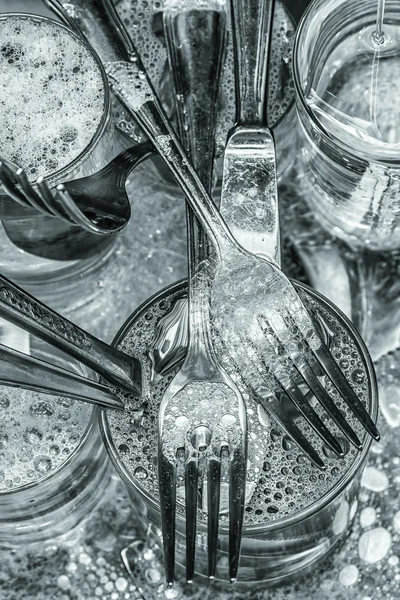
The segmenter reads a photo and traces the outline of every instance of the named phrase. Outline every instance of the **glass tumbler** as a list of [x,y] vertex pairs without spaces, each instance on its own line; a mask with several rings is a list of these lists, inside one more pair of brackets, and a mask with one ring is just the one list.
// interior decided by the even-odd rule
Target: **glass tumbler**
[[[102,441],[98,424],[98,409],[86,403],[74,407],[71,399],[0,386],[0,548],[12,548],[29,545],[56,538],[60,539],[86,520],[102,499],[110,482],[113,470]],[[86,377],[91,375],[79,363],[36,338],[28,339],[30,354]],[[4,429],[7,413],[13,412],[16,427]],[[22,399],[25,412],[21,415],[18,406],[12,406]]]
[[[24,208],[0,191],[0,217],[1,221],[0,242],[1,257],[0,262],[0,271],[34,292],[37,286],[52,286],[55,280],[58,286],[71,283],[101,265],[108,258],[117,237],[96,235],[52,217],[44,215],[32,208]],[[110,94],[107,78],[100,58],[86,41],[63,24],[46,16],[23,13],[2,13],[0,19],[19,17],[29,22],[40,24],[53,23],[61,35],[72,37],[79,45],[86,56],[91,56],[101,78],[104,97],[101,116],[89,142],[70,163],[46,175],[46,181],[52,188],[62,182],[95,173],[113,157],[114,127],[110,113]],[[26,135],[35,136],[32,128]],[[53,117],[50,112],[48,116],[49,123]]]
[[378,2],[374,0],[314,0],[304,15],[296,34],[294,50],[294,75],[300,132],[301,155],[299,164],[301,191],[318,219],[324,227],[356,248],[363,247],[372,250],[391,250],[400,247],[400,116],[398,103],[400,80],[400,14],[396,0],[387,0],[385,4],[382,34],[378,36],[376,29]]
[[[349,459],[347,470],[339,474],[338,463],[327,448],[320,448],[322,442],[313,440],[328,463],[325,475],[310,465],[306,467],[306,458],[297,453],[296,447],[290,439],[277,431],[276,425],[245,397],[247,406],[249,446],[254,436],[260,436],[261,454],[254,487],[248,483],[248,492],[262,499],[255,509],[247,495],[238,585],[249,586],[270,586],[285,582],[314,568],[334,550],[346,536],[356,513],[358,503],[357,499],[361,476],[371,442],[365,437],[359,425],[355,426],[363,441],[363,449],[359,453],[340,437],[345,454]],[[101,426],[105,444],[114,465],[126,486],[138,513],[138,519],[143,525],[145,537],[150,535],[161,547],[161,521],[157,482],[157,404],[173,373],[161,377],[158,371],[154,374],[155,340],[159,342],[160,355],[168,344],[161,331],[168,329],[166,318],[175,325],[176,343],[169,340],[169,345],[179,347],[183,336],[176,326],[178,315],[187,292],[187,283],[179,282],[163,290],[136,310],[122,328],[114,341],[126,351],[132,351],[142,359],[144,396],[128,403],[123,420],[106,413],[101,413]],[[317,308],[335,332],[332,351],[338,360],[339,339],[344,342],[342,359],[350,362],[358,354],[364,367],[365,398],[372,418],[377,421],[377,393],[373,367],[364,344],[351,324],[336,308],[320,295],[303,285],[296,284],[302,299]],[[198,521],[196,548],[196,581],[207,581],[207,523]],[[225,522],[220,524],[217,569],[217,580],[222,585],[230,586],[228,571],[228,536]],[[182,575],[185,562],[185,522],[182,509],[177,508],[176,560]],[[221,491],[222,513],[226,515],[226,487]],[[308,484],[316,491],[313,500],[303,501],[309,493]],[[259,512],[264,513],[264,523],[250,521]],[[182,488],[177,488],[178,503],[183,502]],[[199,501],[203,511],[206,495],[205,491]],[[145,483],[154,480],[156,485],[151,488]],[[287,468],[287,460],[294,460]],[[329,482],[324,479],[332,476]]]

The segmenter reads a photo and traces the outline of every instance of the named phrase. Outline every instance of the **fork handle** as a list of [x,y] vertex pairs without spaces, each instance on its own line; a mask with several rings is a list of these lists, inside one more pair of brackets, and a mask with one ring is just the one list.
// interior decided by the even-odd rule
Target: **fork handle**
[[232,30],[233,35],[236,88],[236,116],[237,124],[266,124],[266,105],[268,96],[267,81],[269,48],[272,31],[272,24],[275,4],[275,0],[231,0]]
[[138,56],[132,63],[120,62],[109,65],[107,70],[112,90],[146,134],[168,167],[185,194],[187,200],[220,255],[224,250],[228,251],[232,246],[240,248],[233,237],[210,196],[207,192],[182,147],[156,95],[146,72]]
[[108,345],[77,326],[32,296],[4,277],[0,275],[0,317],[39,337],[51,345],[65,352],[84,364],[115,385],[140,394],[141,388],[141,366],[139,361]]

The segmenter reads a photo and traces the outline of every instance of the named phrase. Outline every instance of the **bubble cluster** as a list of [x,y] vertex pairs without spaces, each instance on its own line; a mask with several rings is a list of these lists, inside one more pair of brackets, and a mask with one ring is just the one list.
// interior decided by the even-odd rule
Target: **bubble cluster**
[[104,109],[105,93],[102,75],[95,58],[76,36],[57,23],[39,18],[12,15],[0,19],[0,154],[16,165],[25,169],[28,177],[33,181],[38,177],[52,174],[72,163],[91,142],[99,126]]
[[[9,491],[42,478],[58,468],[76,449],[88,425],[92,411],[92,406],[66,398],[40,394],[24,390],[2,386],[0,390],[0,492]],[[66,404],[68,408],[68,417],[66,418]]]
[[[329,427],[341,445],[345,455],[343,459],[339,459],[321,441],[295,410],[293,405],[286,405],[296,423],[323,457],[327,468],[324,473],[312,465],[280,427],[273,417],[259,419],[259,408],[254,398],[249,396],[229,357],[220,355],[221,362],[241,391],[247,407],[248,447],[248,463],[245,520],[247,524],[267,522],[289,516],[311,505],[323,496],[342,479],[360,455],[342,435],[306,388],[304,392],[321,418]],[[153,376],[149,350],[156,335],[157,324],[171,309],[175,302],[181,300],[182,292],[175,292],[157,303],[153,303],[140,313],[125,336],[121,344],[123,350],[140,358],[143,369],[143,397],[125,396],[126,414],[109,413],[108,418],[113,442],[121,461],[125,466],[136,485],[152,496],[158,497],[157,464],[158,430],[158,410],[164,393],[177,369],[165,376]],[[342,368],[361,399],[368,407],[369,397],[369,386],[366,368],[358,348],[349,331],[324,307],[302,292],[302,300],[313,315],[317,309],[319,317],[313,317],[317,327],[321,317],[331,333],[329,342],[335,360],[342,361]],[[362,441],[365,434],[331,384],[325,380],[321,372],[320,379]],[[222,520],[226,519],[226,494],[222,493]],[[200,497],[199,508],[199,517],[205,520],[205,513],[201,509],[203,504]],[[200,493],[206,497],[204,486]],[[182,497],[178,492],[178,497],[182,502]]]

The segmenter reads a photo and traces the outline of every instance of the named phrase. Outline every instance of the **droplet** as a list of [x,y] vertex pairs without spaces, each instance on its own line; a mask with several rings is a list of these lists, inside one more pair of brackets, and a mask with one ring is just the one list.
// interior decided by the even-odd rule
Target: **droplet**
[[57,403],[65,408],[69,408],[74,404],[74,400],[66,397],[62,397],[58,399]]
[[362,509],[360,513],[360,524],[362,528],[370,527],[376,520],[376,512],[374,508],[372,507],[367,507],[363,509]]
[[400,511],[399,511],[397,512],[396,512],[393,518],[393,525],[396,532],[400,533]]
[[147,569],[145,572],[145,576],[147,580],[151,583],[158,583],[161,579],[162,577],[161,572],[154,568],[150,568],[152,569]]
[[33,444],[37,444],[42,440],[43,436],[42,432],[39,429],[35,428],[27,428],[24,433],[23,437],[26,443]]
[[118,448],[119,453],[124,456],[129,454],[130,453],[130,449],[129,448],[126,444],[123,443],[119,445]]
[[37,400],[31,405],[30,410],[30,414],[34,417],[51,417],[54,413],[54,408],[52,402],[48,401],[41,400]]
[[8,434],[7,434],[4,432],[0,432],[0,449],[1,449],[5,448],[8,444],[9,440]]
[[295,447],[295,445],[293,441],[286,435],[284,435],[282,439],[282,446],[285,451],[290,451],[294,449]]
[[52,464],[51,459],[45,456],[38,456],[34,461],[34,466],[36,471],[41,474],[45,474],[49,472],[51,470]]
[[357,384],[361,384],[364,382],[365,378],[365,373],[363,370],[359,369],[355,369],[352,374],[351,377],[353,381]]
[[57,579],[57,583],[58,587],[65,590],[69,588],[70,586],[70,581],[67,575],[60,575]]
[[10,403],[10,401],[8,397],[7,396],[3,396],[1,397],[0,398],[0,409],[5,409],[9,407]]
[[348,565],[341,569],[339,576],[339,582],[344,586],[348,587],[353,585],[357,582],[359,574],[358,568],[354,565]]
[[49,449],[49,454],[52,456],[58,456],[60,453],[60,447],[57,445],[51,445]]
[[364,471],[361,482],[362,486],[369,490],[376,492],[381,492],[387,489],[389,485],[388,477],[385,473],[372,466],[368,466]]
[[140,480],[144,480],[148,478],[148,474],[147,470],[140,466],[137,466],[133,473],[134,477],[135,477]]
[[276,442],[280,440],[281,436],[281,434],[279,431],[279,430],[273,428],[270,432],[270,437],[272,441],[272,442]]
[[366,562],[371,563],[375,563],[385,558],[391,548],[392,542],[391,534],[384,527],[380,527],[364,532],[359,540],[359,546],[358,546],[360,558]]
[[128,585],[128,581],[123,577],[118,577],[115,582],[115,586],[117,590],[123,592],[127,589]]

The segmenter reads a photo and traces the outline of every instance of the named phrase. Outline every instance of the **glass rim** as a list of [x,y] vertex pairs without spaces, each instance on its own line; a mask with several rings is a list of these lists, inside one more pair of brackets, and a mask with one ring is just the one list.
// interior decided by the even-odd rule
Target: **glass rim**
[[[355,478],[364,463],[372,443],[372,438],[365,433],[362,449],[342,479],[316,502],[292,515],[263,524],[243,525],[243,535],[264,532],[268,533],[295,525],[313,516],[325,508],[340,495]],[[364,360],[369,382],[370,392],[370,414],[375,424],[378,416],[378,392],[375,372],[371,357],[362,338],[346,315],[328,299],[305,284],[292,280],[296,286],[323,303],[349,330],[361,356]],[[157,512],[160,512],[160,505],[149,492],[136,485],[132,476],[118,456],[111,434],[106,411],[99,408],[100,429],[103,441],[110,459],[122,480],[129,490],[133,489],[139,493],[146,505]],[[117,345],[131,326],[133,321],[139,318],[141,314],[147,310],[150,304],[161,301],[165,297],[166,293],[175,294],[187,285],[187,280],[183,279],[164,288],[153,295],[141,304],[128,318],[117,333],[112,342],[113,346]],[[206,531],[207,525],[203,523],[198,524],[199,531]],[[176,520],[184,522],[184,516],[176,514]],[[227,531],[224,527],[220,527],[220,534],[225,535]]]
[[[55,172],[45,175],[44,179],[51,185],[55,185],[56,182],[63,179],[75,171],[86,158],[92,153],[102,137],[110,120],[111,104],[111,95],[108,82],[108,78],[104,66],[100,57],[96,51],[83,35],[72,29],[66,24],[46,15],[38,15],[33,13],[17,12],[7,12],[0,13],[0,21],[12,17],[20,17],[28,19],[50,22],[63,29],[71,36],[84,46],[93,58],[100,72],[103,84],[104,94],[104,101],[102,114],[96,129],[89,143],[72,161]],[[32,183],[36,184],[36,180]]]
[[[381,155],[377,158],[373,156],[367,155],[362,151],[357,154],[355,149],[341,140],[332,137],[328,130],[322,125],[305,101],[302,85],[300,79],[300,69],[299,67],[301,54],[300,47],[301,39],[306,31],[309,30],[308,22],[311,17],[316,4],[318,0],[313,0],[307,7],[300,20],[295,33],[293,48],[293,76],[295,92],[295,99],[299,102],[318,133],[324,140],[326,144],[336,147],[343,151],[356,162],[362,162],[367,166],[372,163],[379,165],[389,165],[400,162],[400,151],[396,154]],[[343,5],[347,0],[339,0]],[[351,0],[355,3],[357,0]]]

